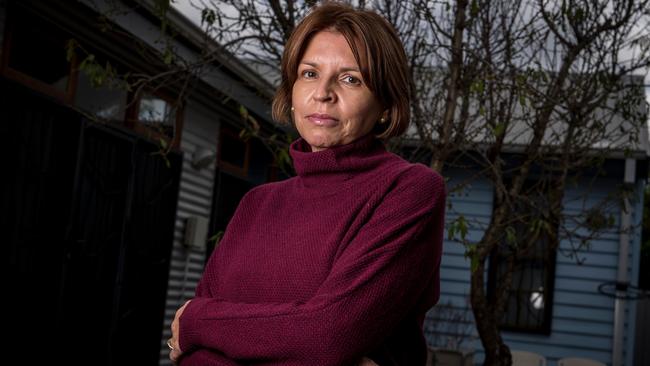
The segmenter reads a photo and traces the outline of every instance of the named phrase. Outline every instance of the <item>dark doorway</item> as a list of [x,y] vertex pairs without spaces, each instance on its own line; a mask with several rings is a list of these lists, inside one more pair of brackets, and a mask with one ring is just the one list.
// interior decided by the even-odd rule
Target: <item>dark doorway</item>
[[3,268],[8,271],[10,348],[17,351],[17,357],[28,363],[50,363],[60,356],[65,364],[122,365],[157,365],[159,357],[167,282],[182,158],[181,153],[173,152],[163,158],[156,154],[159,146],[130,133],[87,121],[78,113],[4,79],[0,79],[0,111],[3,115],[0,132],[5,139],[2,149],[6,160],[2,183],[2,205],[0,211],[0,227],[4,236]]

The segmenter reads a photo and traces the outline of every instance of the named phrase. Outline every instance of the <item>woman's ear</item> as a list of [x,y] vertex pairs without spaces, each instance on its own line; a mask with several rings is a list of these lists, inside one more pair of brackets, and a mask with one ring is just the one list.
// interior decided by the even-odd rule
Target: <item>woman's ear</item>
[[389,110],[384,110],[384,112],[382,112],[380,120],[382,124],[383,123],[388,122],[389,112]]

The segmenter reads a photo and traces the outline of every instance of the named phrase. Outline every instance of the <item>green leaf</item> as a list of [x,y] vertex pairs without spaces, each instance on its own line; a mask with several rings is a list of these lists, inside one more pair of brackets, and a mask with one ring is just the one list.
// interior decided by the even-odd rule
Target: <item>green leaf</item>
[[507,226],[505,230],[506,234],[506,242],[510,245],[515,245],[517,241],[517,238],[515,229],[511,226]]
[[214,23],[216,19],[216,15],[214,11],[215,10],[204,8],[201,13],[201,24],[207,23],[208,25],[212,26]]
[[525,107],[526,105],[526,101],[527,101],[526,97],[522,94],[520,94],[519,97],[519,102],[521,107]]
[[283,165],[287,166],[291,164],[290,156],[289,155],[287,150],[285,149],[279,149],[276,154],[276,158],[278,165]]
[[499,137],[505,132],[505,123],[501,122],[502,123],[497,123],[495,127],[491,129],[494,135],[494,136],[498,138]]
[[240,105],[239,108],[239,112],[241,117],[245,120],[247,120],[249,115],[249,114],[246,108],[242,105]]
[[160,145],[163,149],[167,149],[168,145],[166,140],[162,138],[159,138],[159,141]]
[[470,14],[474,17],[478,15],[480,8],[477,0],[473,0],[471,4],[471,7]]
[[515,81],[517,85],[517,86],[521,87],[525,85],[527,81],[527,79],[525,75],[523,74],[517,74],[515,77]]
[[75,54],[77,43],[75,39],[69,39],[66,44],[66,59],[69,63],[71,61]]
[[163,60],[166,65],[171,65],[171,64],[173,60],[173,54],[169,48],[166,48],[163,56]]
[[471,257],[471,272],[475,272],[477,270],[480,263],[477,252],[476,254],[475,252]]
[[584,10],[580,8],[578,8],[574,11],[573,15],[574,21],[578,23],[583,21],[583,20],[585,16]]
[[170,6],[170,0],[156,0],[155,5],[156,3],[156,7],[159,11],[161,15],[165,15],[167,12]]
[[455,225],[451,224],[448,228],[448,239],[452,241],[455,235]]
[[221,230],[219,231],[208,239],[206,240],[209,242],[214,242],[216,246],[219,242],[222,238],[224,234],[224,232],[225,231]]
[[463,215],[459,216],[459,222],[461,238],[464,240],[465,240],[468,232],[468,225]]
[[464,216],[461,215],[449,225],[448,232],[448,236],[449,240],[455,240],[458,233],[461,241],[465,241],[467,236],[468,230],[468,224]]
[[465,258],[470,258],[471,271],[474,272],[476,271],[480,263],[480,260],[476,245],[466,245],[466,249],[464,255]]
[[479,79],[477,80],[476,80],[471,84],[470,89],[473,93],[480,94],[481,94],[484,92],[485,84],[483,80]]

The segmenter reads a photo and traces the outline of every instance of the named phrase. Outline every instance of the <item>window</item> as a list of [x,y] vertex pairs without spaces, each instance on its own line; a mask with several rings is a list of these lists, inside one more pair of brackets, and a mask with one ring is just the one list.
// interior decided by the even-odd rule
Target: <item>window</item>
[[[517,205],[511,227],[515,243],[503,242],[492,254],[490,261],[488,283],[488,291],[492,297],[496,291],[497,283],[501,282],[508,269],[507,258],[513,254],[512,244],[519,248],[526,248],[517,250],[512,273],[512,285],[507,297],[505,311],[500,323],[501,329],[534,333],[550,334],[552,311],[553,293],[555,266],[555,251],[549,249],[556,235],[549,235],[548,230],[554,230],[557,234],[557,226],[545,224],[550,220],[544,220],[548,207],[547,190],[543,188],[543,184],[538,182],[535,184],[529,183],[524,188],[531,203]],[[534,243],[528,243],[536,226],[540,233]]]
[[45,19],[34,13],[29,12],[18,5],[12,4],[8,11],[11,15],[7,17],[8,21],[3,48],[1,73],[6,77],[20,82],[34,89],[51,96],[62,102],[70,103],[74,96],[76,83],[75,60],[68,62],[66,54],[66,45],[71,36]]
[[127,121],[127,126],[144,135],[151,139],[158,140],[162,139],[171,146],[176,147],[180,146],[180,137],[182,129],[182,110],[179,102],[160,92],[147,91],[141,93],[132,99],[131,105],[129,109]]
[[219,165],[221,169],[230,173],[244,178],[248,176],[250,153],[250,139],[245,141],[241,139],[238,133],[231,127],[222,124],[222,127],[220,132],[219,155]]
[[[86,72],[80,71],[78,74],[78,82],[75,95],[74,105],[80,109],[97,117],[101,120],[118,124],[123,124],[127,107],[127,102],[128,94],[125,87],[121,87],[111,84],[99,86],[93,84],[91,77]],[[100,60],[100,64],[106,64],[107,60],[113,60],[104,56],[93,50],[93,54]],[[110,62],[111,66],[116,63]]]

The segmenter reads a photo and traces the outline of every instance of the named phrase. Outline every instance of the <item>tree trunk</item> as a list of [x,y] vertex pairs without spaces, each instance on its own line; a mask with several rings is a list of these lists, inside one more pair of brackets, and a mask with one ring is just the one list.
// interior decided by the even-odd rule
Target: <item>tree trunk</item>
[[512,364],[510,351],[508,347],[504,342],[498,328],[498,319],[496,318],[491,306],[488,303],[484,285],[484,271],[485,267],[482,262],[471,275],[471,302],[477,328],[485,353],[485,357],[483,365],[490,366],[494,365],[503,366],[509,366]]
[[500,202],[495,209],[489,226],[477,247],[478,264],[476,268],[471,274],[471,289],[470,298],[476,325],[485,353],[484,365],[511,366],[512,362],[509,348],[503,341],[498,326],[502,311],[499,301],[506,301],[503,299],[497,299],[498,301],[488,301],[485,283],[485,265],[490,254],[500,239],[499,233],[503,228],[503,224],[510,212],[504,202]]
[[444,113],[441,127],[439,133],[439,146],[436,157],[432,161],[430,167],[435,171],[441,172],[445,162],[450,154],[449,147],[451,143],[455,112],[459,94],[461,75],[463,68],[463,40],[466,23],[466,13],[468,4],[468,0],[458,0],[456,3],[454,27],[452,39],[452,56],[448,65],[450,72],[450,79],[447,86],[447,94]]

